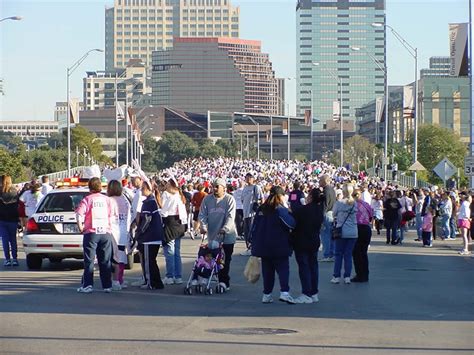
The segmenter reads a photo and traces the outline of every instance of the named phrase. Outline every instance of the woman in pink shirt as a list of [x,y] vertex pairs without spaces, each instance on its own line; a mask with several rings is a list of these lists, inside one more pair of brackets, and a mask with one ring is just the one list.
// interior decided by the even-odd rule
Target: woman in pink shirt
[[116,219],[118,215],[116,207],[107,196],[101,194],[101,182],[99,178],[91,178],[88,184],[91,193],[82,200],[76,210],[76,216],[79,229],[83,235],[84,265],[84,269],[82,281],[82,286],[76,290],[81,293],[89,293],[93,291],[94,260],[97,255],[102,286],[105,293],[110,293],[112,284],[111,272],[112,266],[111,267],[112,246],[111,242],[112,236],[112,219]]
[[351,282],[368,282],[369,278],[368,246],[370,244],[372,232],[371,225],[373,217],[373,209],[368,203],[363,200],[360,190],[354,190],[353,196],[357,204],[357,212],[356,214],[358,237],[352,253],[353,256],[354,268],[357,275],[351,279]]

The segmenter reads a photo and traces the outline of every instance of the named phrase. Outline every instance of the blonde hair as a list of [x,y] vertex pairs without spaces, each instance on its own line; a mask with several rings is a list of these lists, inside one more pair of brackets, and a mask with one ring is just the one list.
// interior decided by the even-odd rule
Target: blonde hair
[[12,181],[11,176],[7,175],[3,175],[2,180],[2,193],[6,193],[10,191],[12,187]]
[[353,196],[354,188],[353,184],[349,183],[345,183],[343,186],[342,190],[343,194],[343,198],[345,198],[347,203],[347,204],[351,205],[354,204],[354,200]]

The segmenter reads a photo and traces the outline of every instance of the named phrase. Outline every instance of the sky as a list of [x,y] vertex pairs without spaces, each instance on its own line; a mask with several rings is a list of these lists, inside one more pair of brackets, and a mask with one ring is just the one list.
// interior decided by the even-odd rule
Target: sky
[[[24,17],[22,21],[0,21],[0,76],[3,80],[4,96],[0,96],[0,120],[53,120],[55,101],[66,101],[66,69],[91,48],[104,48],[104,12],[106,5],[113,6],[113,0],[0,0],[0,18],[18,15]],[[269,53],[277,77],[294,78],[287,81],[290,112],[294,115],[295,109],[296,38],[295,11],[296,0],[232,0],[233,5],[240,6],[241,38],[261,40],[264,52]],[[469,22],[469,0],[386,0],[387,24],[393,27],[413,46],[418,48],[420,69],[428,67],[429,56],[448,56],[448,23]],[[414,60],[389,31],[387,37],[387,60],[389,85],[402,85],[414,81]],[[82,98],[82,79],[87,71],[104,69],[104,53],[93,52],[70,77],[71,97]]]

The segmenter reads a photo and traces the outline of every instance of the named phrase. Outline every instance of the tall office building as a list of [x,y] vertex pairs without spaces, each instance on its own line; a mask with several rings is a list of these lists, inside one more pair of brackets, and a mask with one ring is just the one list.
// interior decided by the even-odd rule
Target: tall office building
[[[332,120],[334,103],[339,101],[339,78],[342,85],[342,106],[344,119],[355,119],[355,109],[376,97],[384,95],[384,74],[372,60],[371,55],[384,68],[385,58],[385,42],[386,38],[385,27],[375,28],[370,25],[374,22],[385,24],[385,0],[298,0],[297,5],[297,111],[301,116],[307,110],[313,109],[313,118],[318,121],[314,126],[314,130],[322,130],[326,121]],[[354,52],[351,47],[360,47],[360,51]]]
[[230,0],[114,0],[114,7],[105,9],[105,71],[111,71],[116,68],[124,68],[129,59],[136,58],[142,59],[146,66],[150,66],[152,61],[151,55],[153,50],[160,50],[172,47],[174,37],[239,37],[239,19],[240,9],[231,5]]
[[228,38],[175,38],[174,46],[171,50],[153,51],[152,94],[152,101],[153,105],[171,106],[180,110],[199,113],[207,113],[207,111],[260,113],[277,114],[278,110],[278,91],[277,82],[268,54],[261,52],[261,41],[256,41]]

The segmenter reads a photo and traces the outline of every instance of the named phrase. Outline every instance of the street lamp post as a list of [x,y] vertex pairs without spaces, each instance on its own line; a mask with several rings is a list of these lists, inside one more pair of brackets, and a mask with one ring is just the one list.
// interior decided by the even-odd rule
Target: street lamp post
[[[340,132],[340,164],[341,168],[343,166],[344,158],[344,150],[343,143],[344,139],[343,126],[343,99],[342,94],[343,96],[342,87],[342,78],[334,72],[331,70],[327,68],[324,69],[337,81],[339,90],[338,100],[339,110]],[[311,63],[315,66],[319,66],[321,64],[319,63],[315,62]]]
[[67,157],[67,167],[68,175],[70,175],[71,167],[71,140],[70,109],[69,88],[70,76],[88,56],[90,53],[95,51],[100,52],[105,52],[101,49],[92,49],[88,51],[81,57],[71,66],[67,68],[67,116],[66,114],[67,122],[67,152],[68,150]]
[[[248,118],[255,126],[256,124],[257,130],[257,160],[260,160],[260,124],[254,120],[251,116],[247,115],[242,116],[245,118]],[[248,135],[248,130],[247,133]]]
[[362,48],[358,47],[350,47],[354,51],[364,51],[369,57],[377,66],[384,74],[384,78],[385,104],[385,113],[384,117],[385,121],[384,138],[384,148],[383,167],[384,173],[383,171],[384,180],[387,181],[387,173],[388,151],[388,141],[389,109],[388,105],[389,101],[388,98],[389,94],[388,89],[388,69],[385,61],[384,66],[371,54],[366,50]]
[[[414,69],[415,73],[414,88],[414,102],[413,106],[414,110],[414,130],[413,145],[414,143],[413,152],[413,160],[415,164],[417,162],[418,148],[418,49],[409,44],[394,28],[389,25],[382,23],[372,23],[372,27],[385,27],[390,29],[392,33],[414,59]],[[417,173],[415,169],[414,174],[414,187],[417,187]]]
[[23,17],[21,16],[10,16],[12,17],[8,17],[0,19],[0,23],[1,22],[8,20],[18,21],[23,19]]

